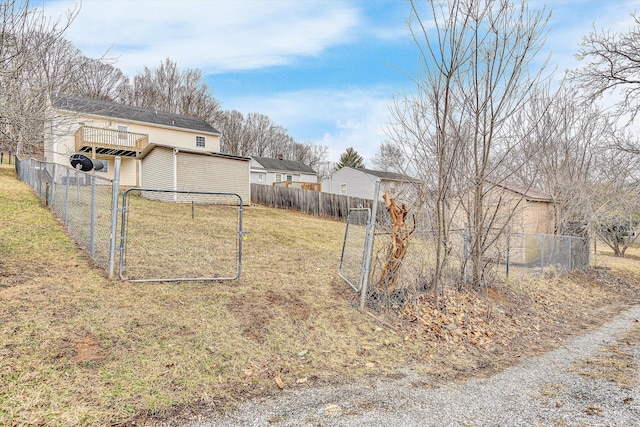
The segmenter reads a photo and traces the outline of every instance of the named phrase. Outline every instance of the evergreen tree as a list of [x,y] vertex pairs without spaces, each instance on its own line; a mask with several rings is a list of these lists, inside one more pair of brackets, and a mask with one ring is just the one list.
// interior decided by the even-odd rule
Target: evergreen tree
[[338,163],[336,165],[335,170],[338,170],[344,167],[362,168],[366,167],[364,165],[363,158],[350,146],[341,156]]

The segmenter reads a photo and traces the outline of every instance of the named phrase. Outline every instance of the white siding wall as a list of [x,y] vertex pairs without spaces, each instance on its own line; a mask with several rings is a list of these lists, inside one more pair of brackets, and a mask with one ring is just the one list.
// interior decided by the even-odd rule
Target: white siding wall
[[141,187],[147,188],[164,189],[174,189],[173,150],[168,148],[156,147],[141,160]]
[[267,183],[267,173],[265,172],[260,172],[252,171],[250,175],[251,175],[251,183],[262,184],[264,184],[263,185]]
[[337,194],[341,194],[341,188],[342,184],[347,184],[347,194],[348,196],[372,199],[375,186],[375,178],[355,169],[346,167],[335,172],[327,178],[322,181],[322,191],[325,192]]
[[243,200],[244,204],[250,204],[250,187],[249,166],[247,160],[232,159],[221,157],[178,152],[177,164],[178,190],[196,190],[218,192],[227,192],[238,193]]
[[310,182],[314,183],[318,182],[318,178],[317,175],[313,174],[309,174],[301,173],[298,180],[304,182]]

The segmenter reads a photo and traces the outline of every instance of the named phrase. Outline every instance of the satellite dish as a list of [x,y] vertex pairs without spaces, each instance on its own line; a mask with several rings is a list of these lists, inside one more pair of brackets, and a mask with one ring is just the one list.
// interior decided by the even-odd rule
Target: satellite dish
[[87,172],[93,170],[99,170],[103,169],[104,165],[102,161],[90,158],[84,155],[80,154],[73,154],[70,158],[70,162],[73,168],[82,171]]

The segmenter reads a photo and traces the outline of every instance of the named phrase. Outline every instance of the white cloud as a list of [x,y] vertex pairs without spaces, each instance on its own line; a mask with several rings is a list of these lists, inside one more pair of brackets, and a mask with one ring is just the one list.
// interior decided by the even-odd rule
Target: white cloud
[[[230,104],[229,109],[236,109],[243,112],[258,111],[268,116],[275,122],[287,128],[290,135],[300,142],[310,142],[325,145],[329,148],[330,161],[337,161],[346,148],[353,147],[365,160],[368,166],[378,147],[386,138],[384,131],[389,119],[389,107],[392,103],[393,89],[388,87],[364,88],[360,87],[341,90],[336,89],[326,90],[314,89],[275,94],[268,97],[248,97],[226,100],[225,105]],[[309,139],[301,135],[312,135]]]
[[[155,67],[168,56],[182,67],[199,69],[208,74],[289,64],[298,56],[314,56],[331,46],[351,41],[351,31],[359,24],[361,17],[358,10],[343,2],[301,1],[240,1],[220,0],[156,1],[88,0],[83,2],[80,12],[67,32],[67,37],[88,56],[97,57],[110,49],[109,56],[119,57],[118,65],[126,74],[133,75],[145,65]],[[55,19],[77,6],[75,0],[44,2],[46,14]]]

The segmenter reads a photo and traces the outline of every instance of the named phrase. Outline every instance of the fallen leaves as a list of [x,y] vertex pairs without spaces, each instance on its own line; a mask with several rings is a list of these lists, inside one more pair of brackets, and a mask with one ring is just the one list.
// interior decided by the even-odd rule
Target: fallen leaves
[[[444,294],[439,298],[437,303],[431,294],[420,294],[413,303],[406,305],[398,314],[400,319],[407,320],[414,325],[410,335],[405,336],[405,340],[420,338],[432,341],[456,344],[464,343],[484,349],[498,340],[508,340],[510,332],[513,328],[509,328],[511,321],[504,309],[497,310],[488,301],[469,292],[459,292],[455,290],[445,290]],[[500,336],[496,335],[497,331],[501,332]]]

